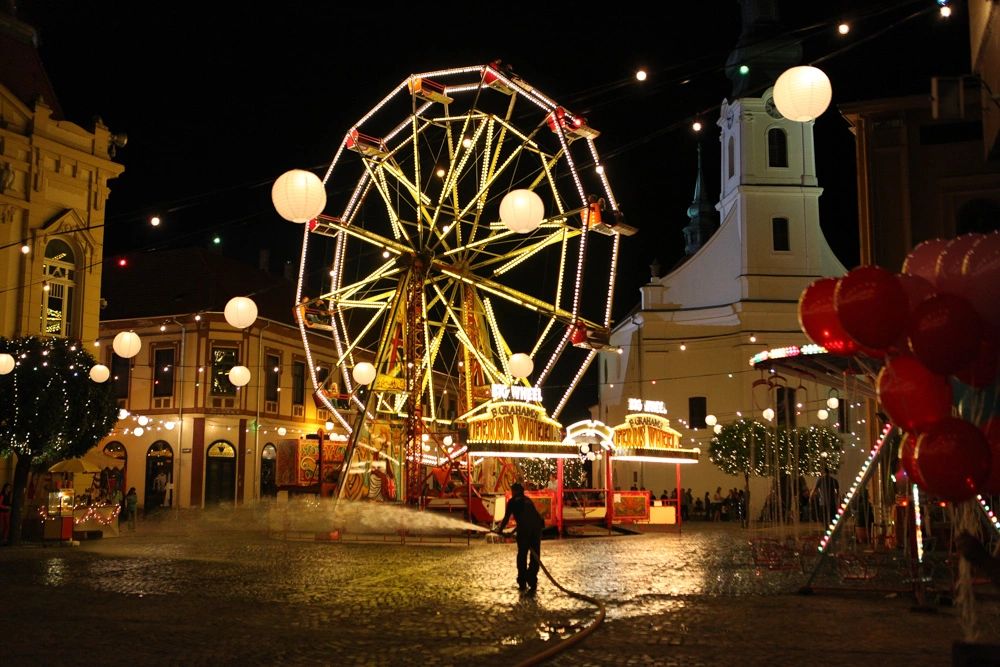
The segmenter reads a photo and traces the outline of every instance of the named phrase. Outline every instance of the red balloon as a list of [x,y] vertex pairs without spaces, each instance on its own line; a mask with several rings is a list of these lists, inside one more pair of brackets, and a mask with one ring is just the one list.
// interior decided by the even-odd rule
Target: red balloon
[[932,239],[919,244],[911,251],[905,260],[902,269],[903,273],[923,278],[933,283],[936,275],[936,264],[939,256],[948,242],[942,239]]
[[911,312],[922,302],[933,295],[935,291],[934,285],[929,281],[921,277],[907,274],[896,274],[896,277],[907,296],[908,307]]
[[955,377],[964,384],[981,389],[992,385],[1000,368],[1000,348],[997,343],[998,335],[992,328],[988,328],[979,341],[978,354],[971,363],[962,369],[954,373]]
[[911,351],[929,370],[942,375],[949,375],[966,367],[978,354],[980,340],[983,334],[982,320],[966,300],[953,294],[940,293],[922,302],[911,314],[907,328],[908,345]]
[[905,325],[908,308],[907,294],[893,273],[876,266],[863,266],[854,269],[841,278],[835,289],[834,306],[843,329],[860,345],[878,350],[884,350],[899,338]]
[[966,255],[963,265],[963,272],[965,276],[965,296],[983,320],[1000,329],[1000,232],[994,232],[984,236]]
[[1000,418],[992,418],[981,428],[988,442],[991,453],[991,472],[981,492],[987,494],[1000,494]]
[[958,418],[948,417],[935,424],[917,438],[913,460],[924,482],[922,486],[928,493],[946,500],[958,502],[968,499],[983,491],[991,470],[991,457],[990,446],[984,434],[975,425]]
[[961,296],[965,290],[966,276],[963,271],[964,263],[967,253],[971,250],[985,237],[981,234],[966,234],[948,241],[938,258],[935,267],[935,276],[934,283],[938,292],[947,292]]
[[910,433],[919,433],[944,418],[950,416],[952,404],[952,389],[946,378],[931,372],[912,355],[900,355],[888,359],[877,377],[876,384],[878,398],[884,410],[895,425]]
[[917,484],[922,487],[924,486],[923,480],[920,476],[920,471],[913,458],[914,456],[917,437],[911,434],[904,434],[900,447],[900,453],[899,457],[901,466],[912,482]]
[[834,307],[834,292],[839,281],[835,278],[822,278],[815,281],[805,288],[800,297],[798,308],[799,321],[802,329],[815,343],[822,346],[832,353],[843,356],[851,356],[858,350],[858,346],[842,327]]

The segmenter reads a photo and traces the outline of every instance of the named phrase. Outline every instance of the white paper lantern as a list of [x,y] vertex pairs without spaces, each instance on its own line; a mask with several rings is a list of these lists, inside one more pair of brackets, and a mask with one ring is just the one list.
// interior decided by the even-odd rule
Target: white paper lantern
[[239,329],[244,329],[253,325],[258,315],[258,310],[254,301],[246,297],[238,296],[231,299],[227,302],[224,312],[224,316],[227,322],[232,326]]
[[713,428],[714,433],[717,434],[721,434],[723,428],[721,424],[715,424]]
[[304,223],[316,218],[325,209],[327,198],[325,188],[321,180],[313,173],[305,170],[293,169],[281,175],[275,182],[272,188],[272,201],[277,211],[281,217],[291,222]]
[[326,433],[332,432],[334,428],[334,423],[331,421],[326,421],[324,425]]
[[443,439],[443,442],[445,446],[450,447],[453,443],[453,437],[450,435],[445,435]]
[[827,399],[827,406],[831,409],[838,409],[839,405],[839,398],[834,396]]
[[500,217],[503,224],[512,231],[518,233],[528,233],[538,228],[544,218],[544,205],[541,199],[535,192],[524,189],[510,191],[502,200],[500,206]]
[[136,427],[133,432],[135,436],[139,437],[143,435],[145,431],[142,427]]
[[149,418],[146,416],[142,415],[137,418],[137,423],[141,426],[145,427],[149,422]]
[[817,412],[817,416],[819,420],[824,421],[829,417],[829,412],[825,409],[819,409]]
[[767,408],[763,410],[762,415],[767,421],[772,421],[775,415],[775,411],[771,408]]
[[365,362],[360,362],[353,367],[352,374],[353,379],[360,385],[369,385],[375,378],[377,373],[375,368],[371,363]]
[[172,430],[175,426],[175,422],[171,421],[168,421],[164,422],[164,428],[169,431]]
[[277,430],[278,435],[284,437],[287,433],[287,429],[284,427],[279,427]]
[[113,340],[113,351],[120,357],[128,359],[136,356],[139,352],[141,348],[141,340],[135,332],[131,331],[127,331],[118,333]]
[[13,356],[7,353],[0,353],[0,375],[5,375],[11,373],[15,366],[15,360]]
[[130,414],[128,410],[124,408],[121,408],[118,413],[118,418],[119,420],[123,420],[127,418]]
[[710,414],[705,416],[705,422],[707,426],[715,426],[718,422],[717,416]]
[[237,387],[242,387],[248,384],[251,378],[251,371],[245,366],[238,365],[231,368],[228,374],[229,379],[232,384]]
[[525,378],[531,375],[534,366],[533,361],[529,355],[522,353],[515,353],[510,357],[509,364],[511,375],[515,378]]
[[823,113],[829,105],[832,98],[832,89],[830,81],[826,74],[817,68],[809,66],[797,66],[787,70],[778,77],[773,89],[774,103],[780,113],[787,119],[800,122],[811,121]]
[[90,379],[97,383],[104,383],[110,378],[110,371],[107,366],[100,364],[95,364],[90,370],[89,375]]

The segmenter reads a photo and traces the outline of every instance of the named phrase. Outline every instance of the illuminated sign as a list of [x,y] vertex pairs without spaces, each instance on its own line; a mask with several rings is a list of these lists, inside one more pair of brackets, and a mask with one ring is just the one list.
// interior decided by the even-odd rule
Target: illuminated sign
[[628,414],[625,423],[614,428],[614,441],[617,449],[675,449],[679,447],[681,434],[670,427],[668,419],[652,414]]
[[491,395],[494,400],[506,400],[511,399],[520,401],[535,402],[542,402],[541,387],[528,387],[516,385],[511,385],[493,384],[491,387]]
[[561,424],[548,417],[543,407],[526,403],[512,402],[504,402],[489,405],[485,413],[468,418],[468,442],[562,443]]
[[628,398],[628,410],[634,412],[639,412],[661,414],[667,414],[668,412],[663,401],[649,400],[645,400],[637,398]]

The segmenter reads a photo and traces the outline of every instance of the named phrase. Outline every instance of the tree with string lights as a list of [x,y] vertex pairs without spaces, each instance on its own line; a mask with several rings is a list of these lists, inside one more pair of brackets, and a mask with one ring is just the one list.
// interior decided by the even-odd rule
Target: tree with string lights
[[78,342],[66,339],[28,336],[11,339],[0,338],[0,444],[0,458],[16,455],[10,537],[12,544],[20,540],[21,508],[31,466],[83,455],[112,430],[117,420],[117,408],[110,384],[92,379],[91,372],[97,362]]

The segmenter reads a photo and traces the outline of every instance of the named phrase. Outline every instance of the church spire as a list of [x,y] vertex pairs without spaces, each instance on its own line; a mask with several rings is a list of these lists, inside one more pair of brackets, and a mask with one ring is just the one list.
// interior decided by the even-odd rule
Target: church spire
[[738,0],[742,14],[742,30],[738,43],[727,59],[725,71],[727,76],[733,83],[732,100],[760,93],[773,84],[779,75],[788,68],[800,63],[802,56],[802,48],[800,43],[782,36],[782,28],[776,0]]
[[683,229],[685,240],[685,254],[692,255],[698,251],[719,226],[718,212],[715,207],[706,196],[703,185],[702,150],[700,140],[697,145],[697,171],[693,199],[687,210],[689,222]]

